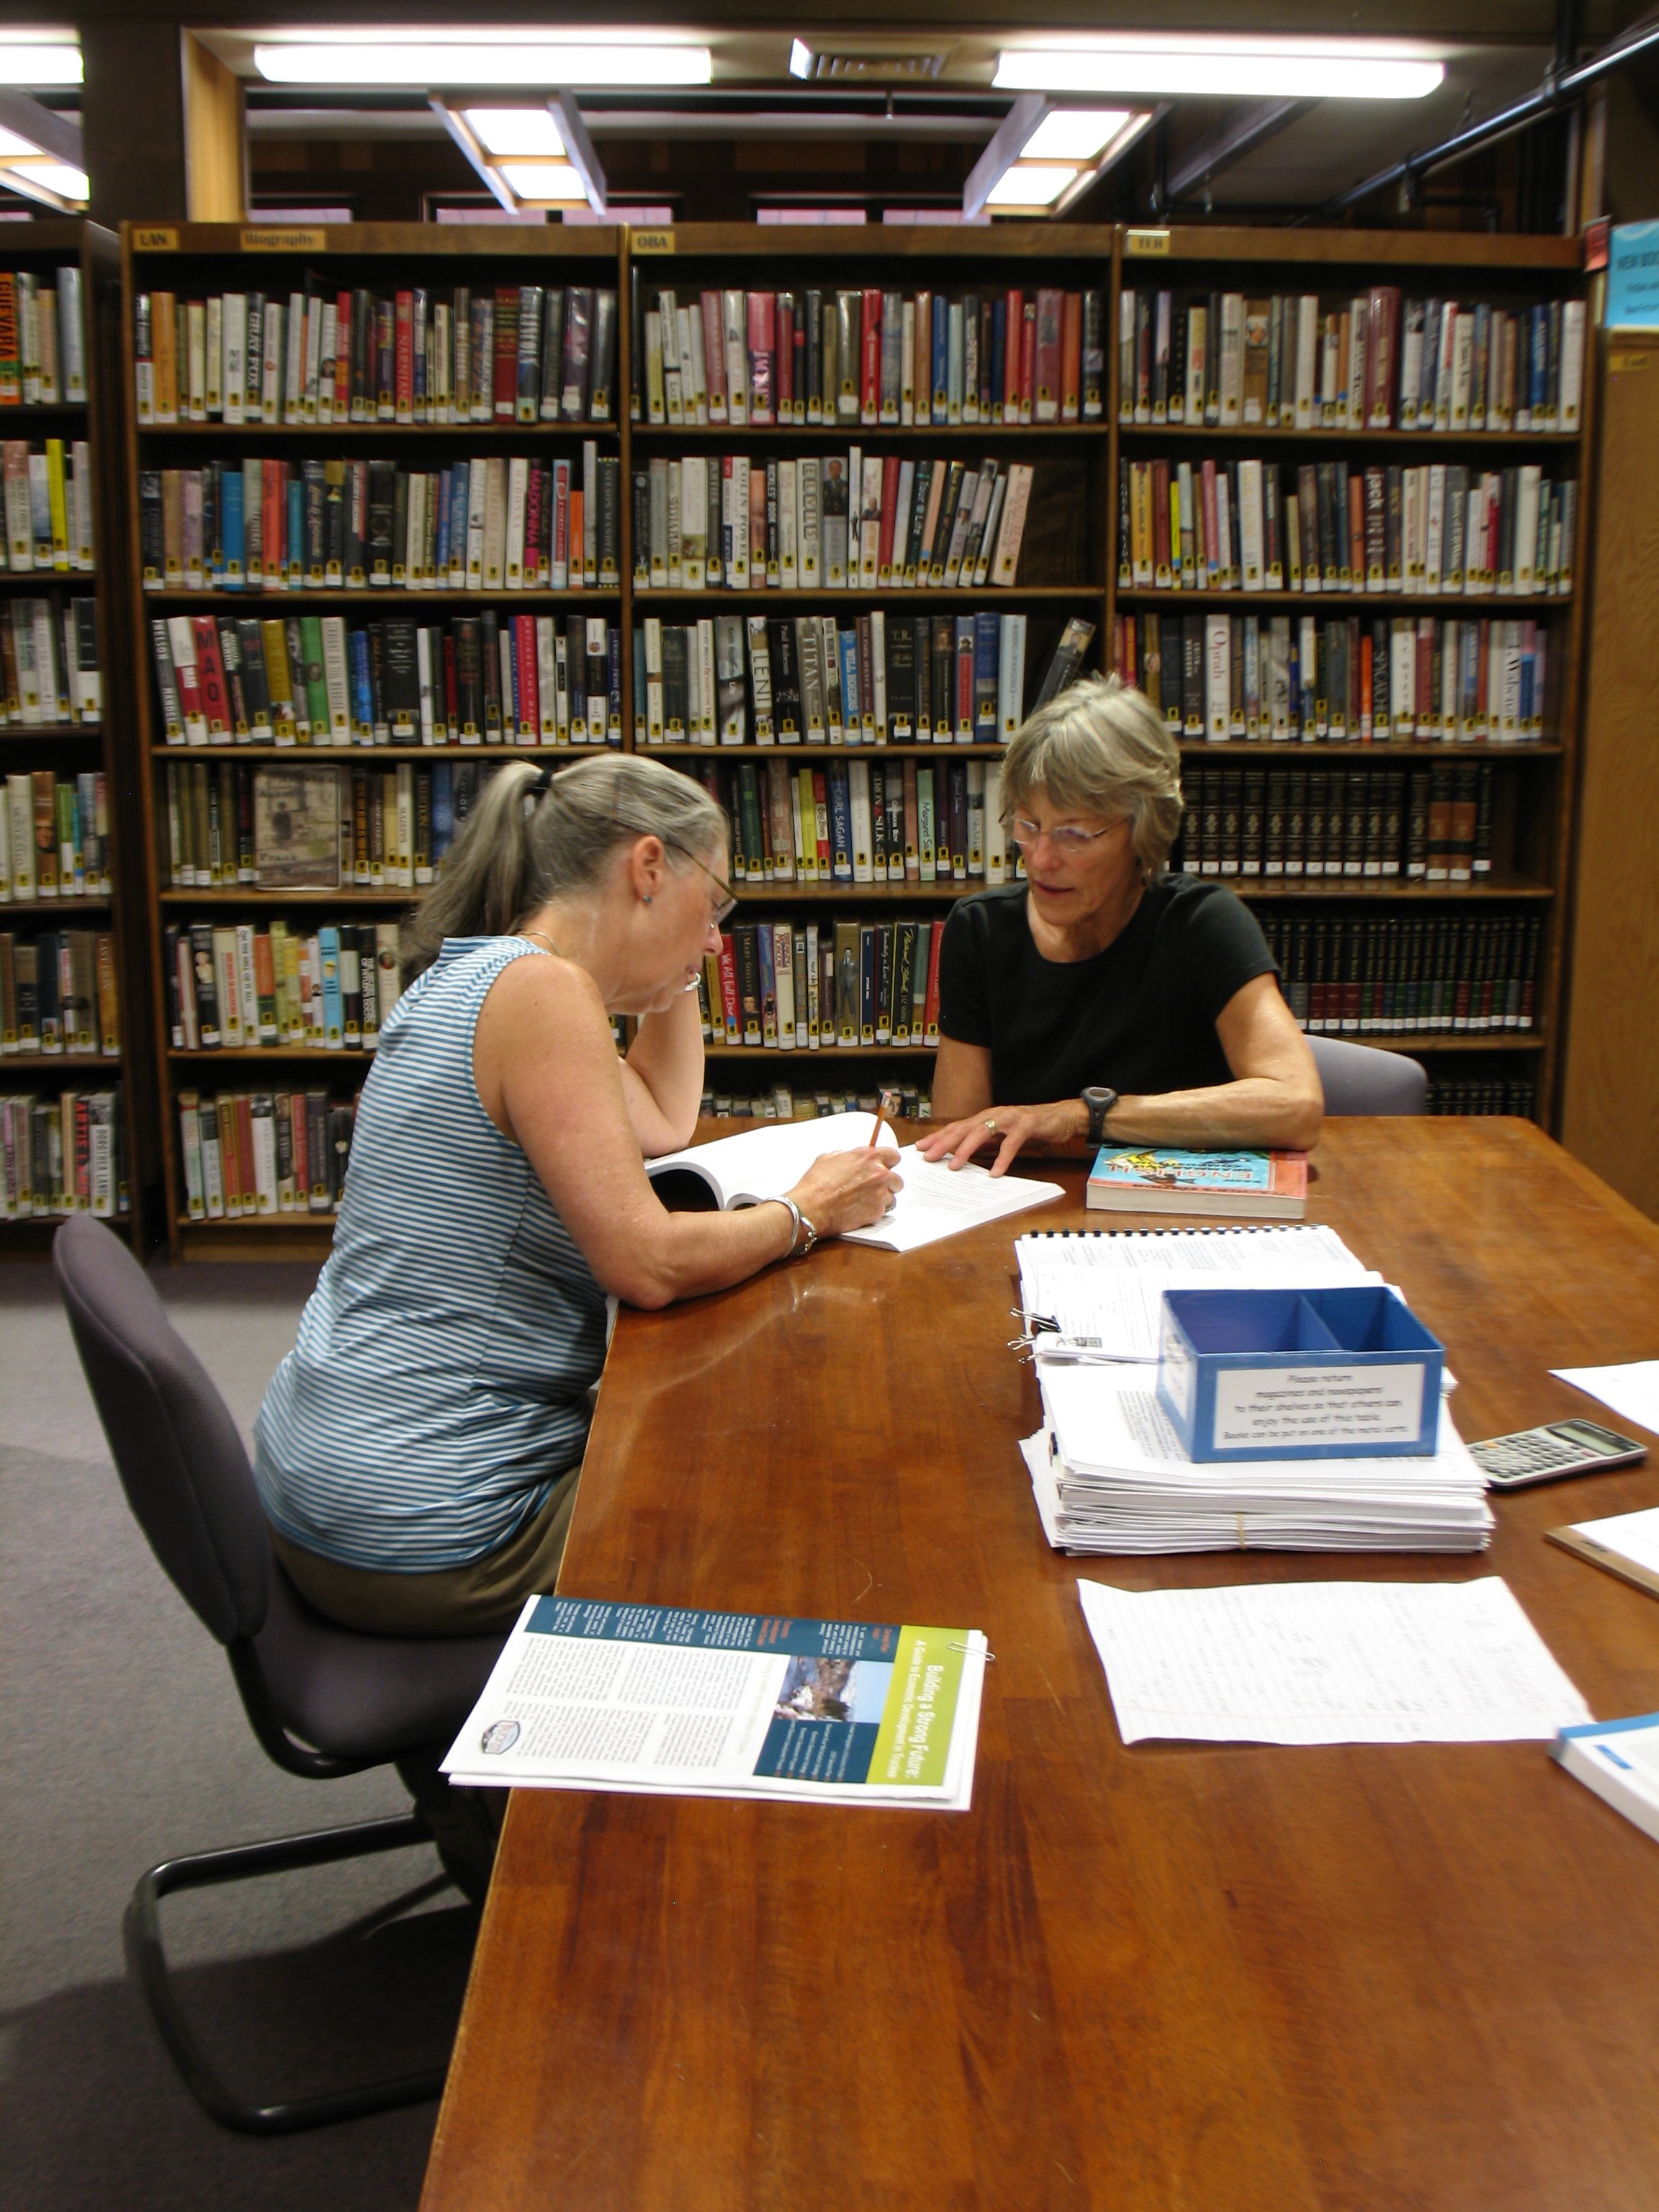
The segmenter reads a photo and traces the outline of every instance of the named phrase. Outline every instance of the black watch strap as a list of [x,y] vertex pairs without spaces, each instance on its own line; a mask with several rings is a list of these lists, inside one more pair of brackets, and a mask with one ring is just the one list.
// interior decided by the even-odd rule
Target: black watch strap
[[1106,1120],[1113,1107],[1117,1103],[1120,1094],[1115,1090],[1102,1085],[1085,1087],[1081,1096],[1088,1114],[1088,1142],[1097,1145],[1104,1141]]

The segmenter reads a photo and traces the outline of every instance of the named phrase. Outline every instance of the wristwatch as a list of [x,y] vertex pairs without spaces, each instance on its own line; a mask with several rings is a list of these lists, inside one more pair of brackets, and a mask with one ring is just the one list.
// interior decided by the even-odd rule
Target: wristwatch
[[787,1206],[792,1218],[793,1231],[791,1245],[786,1256],[790,1259],[803,1259],[811,1253],[818,1240],[815,1226],[793,1200],[781,1194],[775,1201]]
[[1088,1115],[1087,1138],[1091,1144],[1100,1145],[1105,1139],[1105,1122],[1109,1113],[1118,1102],[1120,1094],[1115,1090],[1103,1085],[1090,1085],[1082,1090],[1081,1097]]

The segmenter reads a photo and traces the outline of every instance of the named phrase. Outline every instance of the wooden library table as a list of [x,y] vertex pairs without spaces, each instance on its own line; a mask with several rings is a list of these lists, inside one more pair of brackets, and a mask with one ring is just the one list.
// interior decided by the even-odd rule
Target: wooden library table
[[[1016,1442],[1037,1424],[1036,1382],[1011,1350],[1012,1240],[1022,1228],[1091,1225],[1077,1198],[904,1257],[836,1247],[700,1304],[623,1318],[610,1357],[560,1587],[589,1596],[980,1626],[992,1644],[971,1813],[959,1815],[520,1791],[512,1802],[422,2198],[425,2212],[695,2212],[1091,2208],[1141,2212],[1653,2212],[1659,2181],[1659,1848],[1553,1765],[1541,1743],[1293,1748],[1185,1743],[1123,1748],[1073,1586],[1082,1574],[1131,1589],[1305,1579],[1457,1579],[1501,1572],[1599,1717],[1659,1708],[1659,1603],[1544,1541],[1549,1526],[1659,1503],[1659,1464],[1498,1499],[1492,1554],[1463,1561],[1257,1554],[1071,1562],[1043,1543]],[[1328,1122],[1309,1210],[1395,1281],[1449,1346],[1466,1437],[1596,1409],[1547,1370],[1659,1351],[1659,1231],[1528,1123],[1395,1120]]]

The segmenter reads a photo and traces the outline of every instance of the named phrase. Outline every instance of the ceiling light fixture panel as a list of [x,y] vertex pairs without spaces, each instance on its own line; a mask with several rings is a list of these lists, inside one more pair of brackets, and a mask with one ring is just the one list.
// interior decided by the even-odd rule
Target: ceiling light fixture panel
[[15,38],[0,34],[0,84],[28,88],[78,87],[83,81],[82,57],[77,42],[26,37]]
[[354,33],[255,44],[254,65],[267,82],[323,86],[510,86],[610,88],[706,84],[712,81],[712,56],[708,47],[614,33],[608,40],[544,37],[487,31],[447,36],[428,33]]
[[1023,45],[1001,50],[994,82],[997,89],[1078,94],[1094,93],[1139,97],[1194,95],[1233,98],[1401,100],[1424,98],[1444,80],[1444,63],[1426,48],[1397,41],[1194,35],[1124,34],[1047,45]]

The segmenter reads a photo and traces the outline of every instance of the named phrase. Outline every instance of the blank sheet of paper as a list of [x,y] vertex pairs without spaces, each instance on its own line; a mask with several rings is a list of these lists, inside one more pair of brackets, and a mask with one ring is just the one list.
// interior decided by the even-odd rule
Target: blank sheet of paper
[[1551,1370],[1555,1376],[1601,1401],[1620,1416],[1659,1435],[1659,1359]]
[[1552,1739],[1561,1726],[1589,1719],[1589,1710],[1499,1577],[1457,1584],[1323,1583],[1129,1593],[1084,1579],[1078,1585],[1086,1621],[1103,1661],[1121,1734],[1126,1745],[1152,1738],[1291,1743]]
[[1571,1524],[1571,1533],[1589,1539],[1652,1574],[1659,1575],[1659,1507]]

